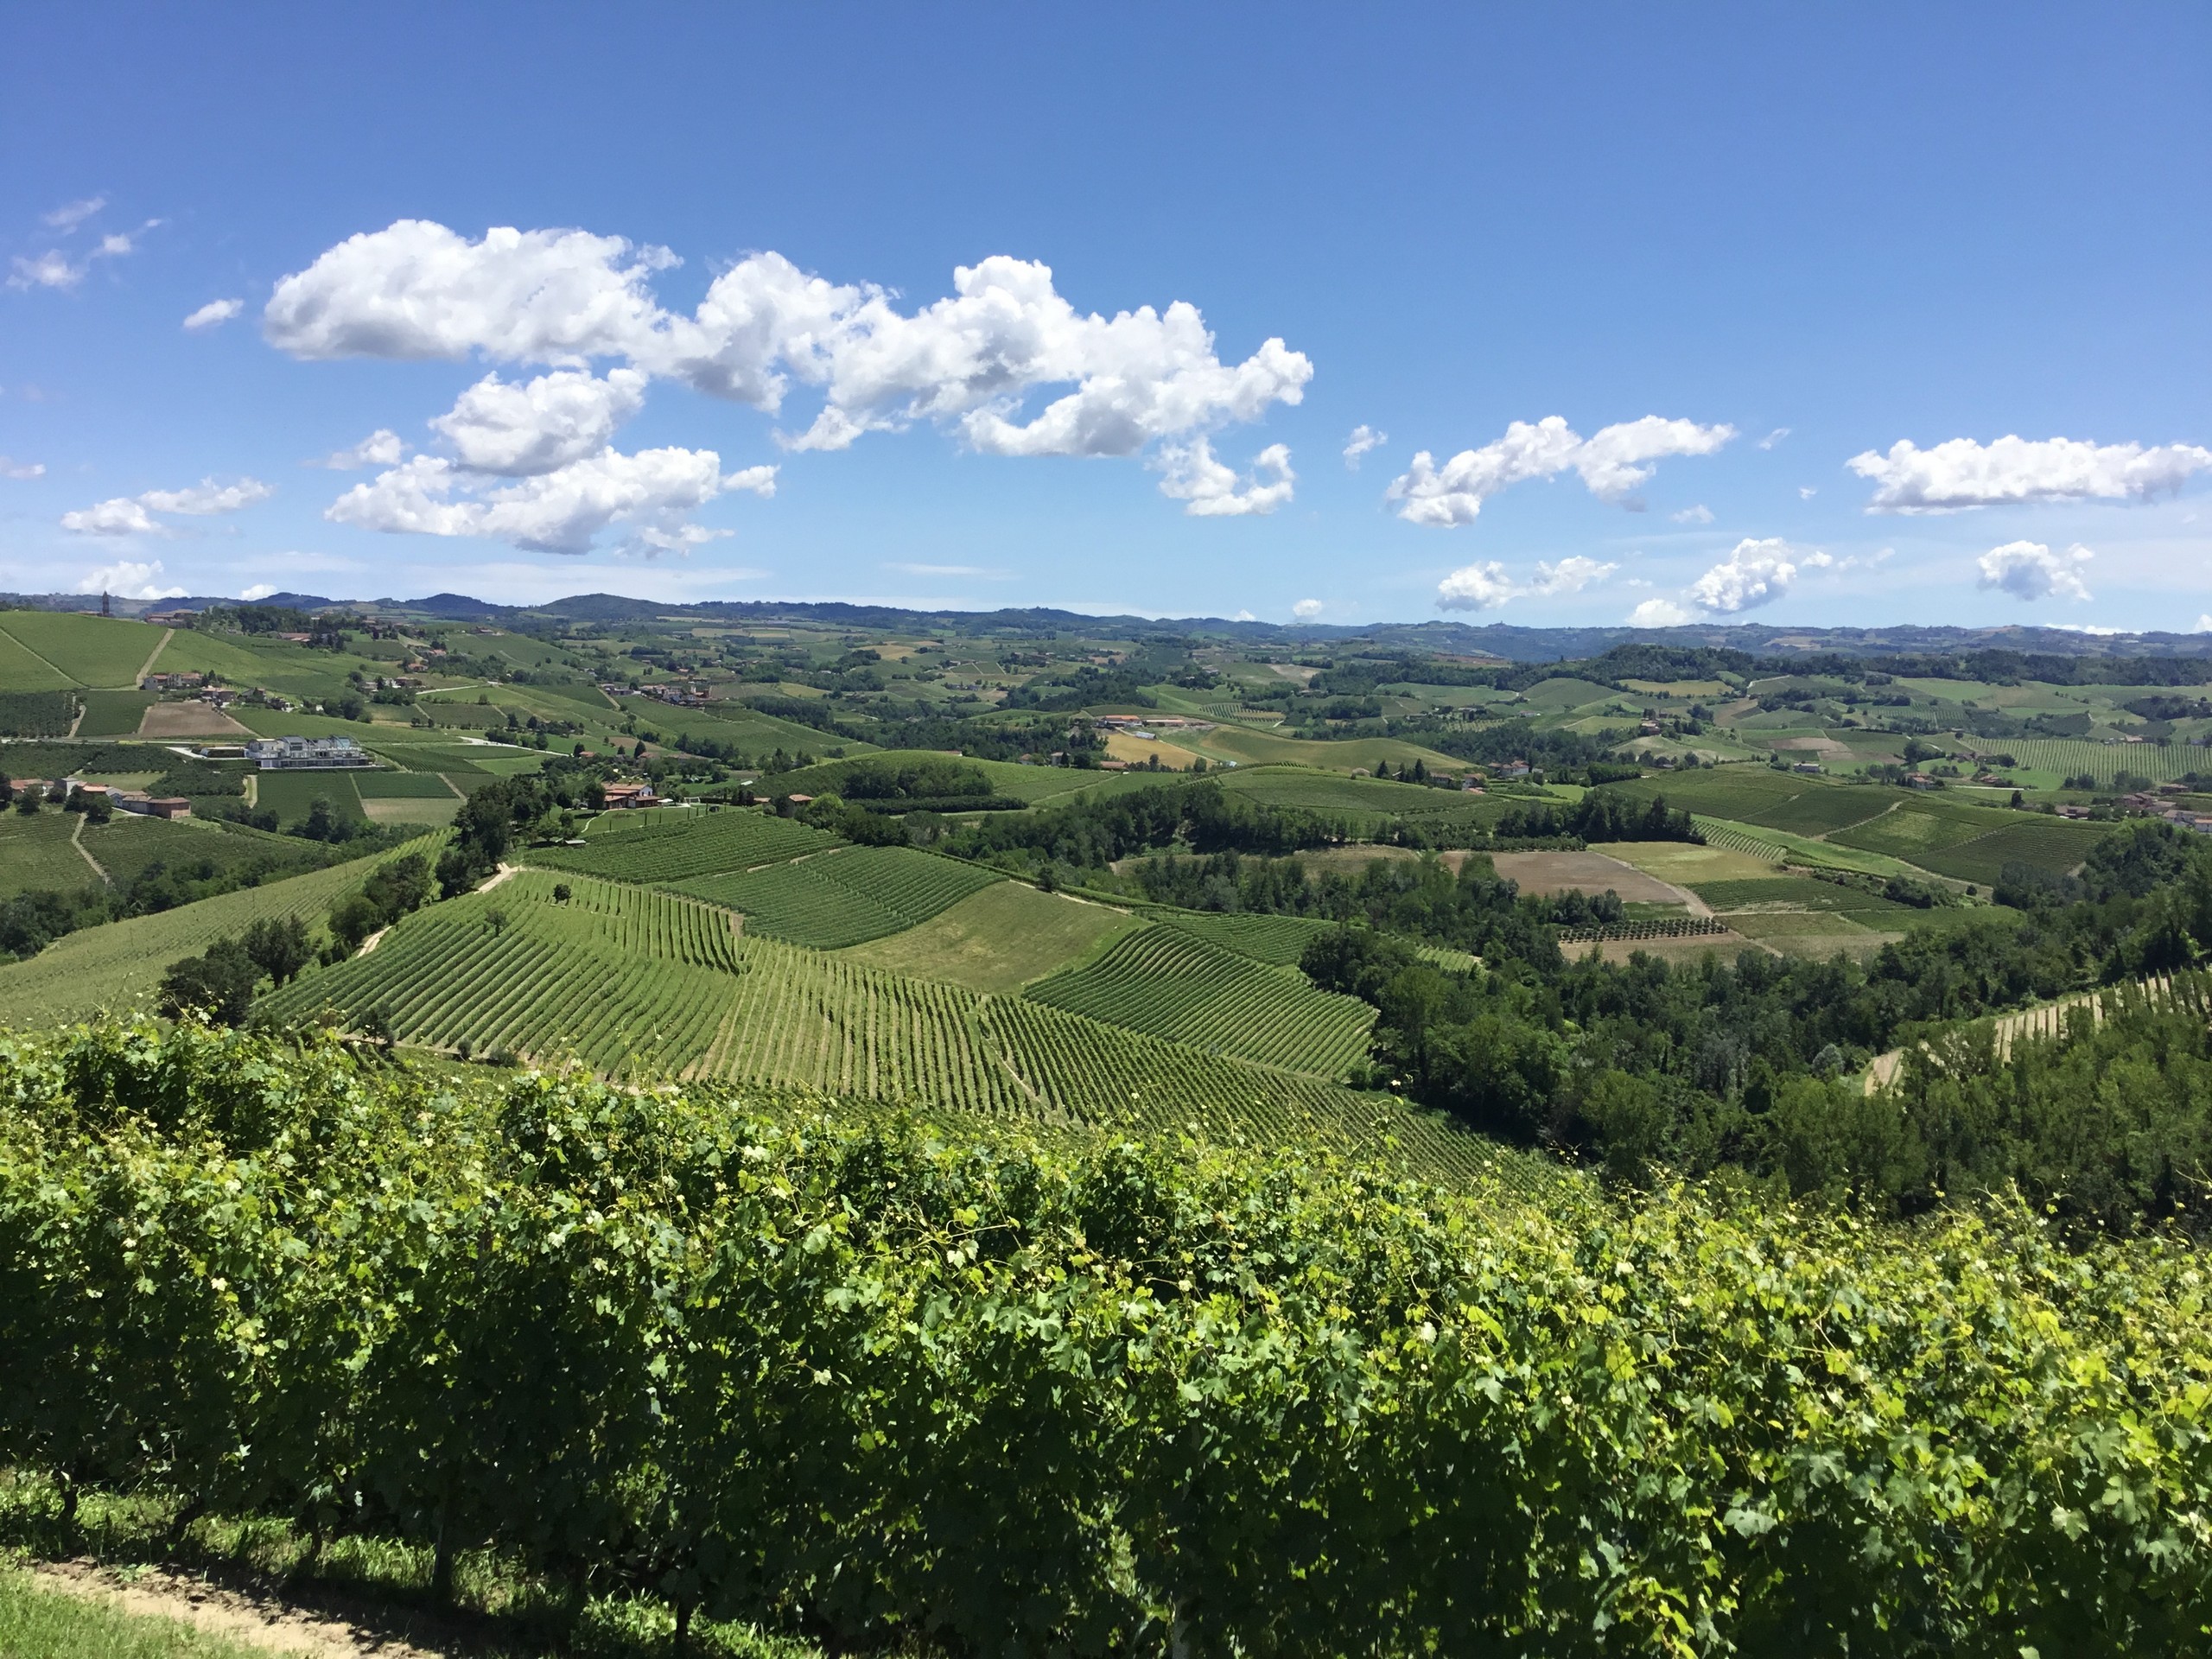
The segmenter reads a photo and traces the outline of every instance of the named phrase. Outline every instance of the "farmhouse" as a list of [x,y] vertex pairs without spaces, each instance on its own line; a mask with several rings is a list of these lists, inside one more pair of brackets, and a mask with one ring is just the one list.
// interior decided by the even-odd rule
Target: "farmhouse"
[[[604,794],[607,808],[616,809],[650,806],[657,803],[658,798],[650,783],[618,783],[605,785]],[[794,799],[803,800],[809,798],[794,796]]]

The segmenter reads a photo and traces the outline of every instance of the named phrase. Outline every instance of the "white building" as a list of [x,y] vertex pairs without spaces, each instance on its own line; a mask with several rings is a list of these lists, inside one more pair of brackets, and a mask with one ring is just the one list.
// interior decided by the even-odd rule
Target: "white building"
[[262,769],[330,769],[372,766],[377,762],[350,737],[308,738],[289,736],[280,738],[254,740],[245,746],[246,756]]

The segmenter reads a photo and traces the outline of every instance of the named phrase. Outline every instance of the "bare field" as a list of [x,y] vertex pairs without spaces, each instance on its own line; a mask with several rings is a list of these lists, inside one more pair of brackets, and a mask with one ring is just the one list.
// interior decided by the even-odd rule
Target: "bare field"
[[1562,947],[1570,957],[1579,957],[1592,947],[1599,951],[1602,961],[1620,966],[1638,952],[1680,965],[1717,956],[1731,961],[1744,950],[1762,948],[1751,940],[1733,933],[1675,938],[1608,941],[1593,946]]
[[1618,859],[1595,851],[1497,853],[1491,856],[1499,875],[1515,881],[1524,893],[1548,895],[1576,889],[1592,895],[1611,890],[1625,901],[1682,906],[1697,914],[1706,913],[1706,907],[1695,896]]
[[209,704],[195,701],[178,702],[155,702],[147,708],[139,725],[137,735],[148,738],[169,738],[208,736],[251,738],[256,734],[220,709]]
[[[1605,844],[1597,849],[1662,881],[1685,884],[1768,878],[1775,874],[1774,863],[1724,848],[1676,842],[1637,842]],[[1623,891],[1624,899],[1632,896]]]

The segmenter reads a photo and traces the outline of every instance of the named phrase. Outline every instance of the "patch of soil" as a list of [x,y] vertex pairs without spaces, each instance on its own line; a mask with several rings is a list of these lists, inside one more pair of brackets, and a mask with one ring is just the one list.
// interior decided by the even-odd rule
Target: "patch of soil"
[[157,702],[149,706],[143,715],[137,735],[148,738],[167,738],[216,736],[251,738],[256,734],[213,704],[194,701],[184,702]]
[[131,1614],[173,1619],[233,1643],[317,1659],[445,1659],[463,1650],[451,1634],[344,1616],[334,1611],[307,1607],[281,1597],[223,1586],[175,1567],[156,1567],[124,1573],[86,1559],[35,1565],[31,1570],[42,1587],[88,1600],[108,1602]]
[[1694,895],[1605,855],[1586,851],[1498,853],[1491,855],[1498,875],[1515,880],[1522,892],[1546,896],[1575,889],[1593,896],[1611,889],[1624,901],[1686,906],[1692,915],[1710,914],[1709,909]]

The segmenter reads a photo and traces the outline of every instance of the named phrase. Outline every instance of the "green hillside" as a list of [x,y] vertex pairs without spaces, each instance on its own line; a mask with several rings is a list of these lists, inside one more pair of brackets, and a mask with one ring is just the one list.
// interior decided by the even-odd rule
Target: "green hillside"
[[726,912],[676,895],[549,872],[525,872],[493,890],[435,905],[395,925],[369,953],[308,976],[264,999],[268,1017],[297,1021],[328,1007],[353,1023],[378,1008],[403,1040],[486,1052],[498,1046],[548,1061],[572,1056],[601,1071],[789,1086],[1071,1125],[1149,1127],[1172,1135],[1195,1122],[1217,1137],[1362,1151],[1453,1179],[1472,1178],[1498,1154],[1494,1143],[1395,1102],[1105,1025],[1062,1009],[879,971],[846,957],[736,933]]

